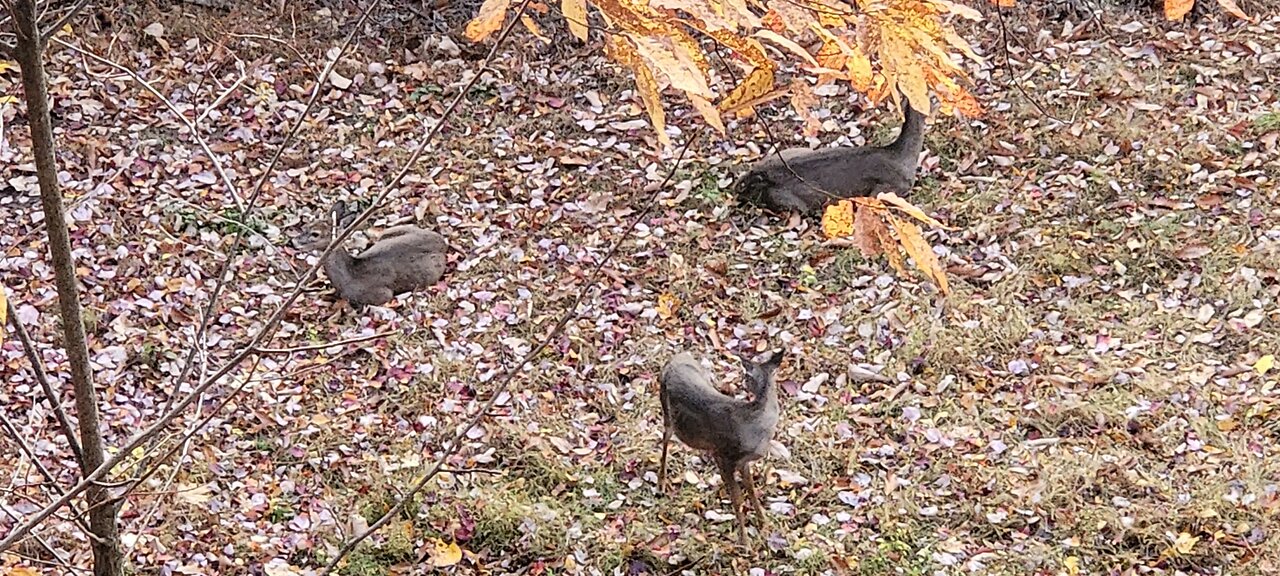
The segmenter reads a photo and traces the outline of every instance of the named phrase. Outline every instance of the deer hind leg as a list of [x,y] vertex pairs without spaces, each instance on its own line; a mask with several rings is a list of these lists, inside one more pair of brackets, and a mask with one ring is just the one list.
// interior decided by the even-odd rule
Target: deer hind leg
[[742,493],[736,477],[737,464],[727,459],[718,459],[722,480],[729,493],[734,513],[737,521],[739,536],[739,542],[743,545],[747,545],[747,540],[745,528],[745,518]]
[[764,516],[759,498],[755,489],[753,475],[750,468],[750,462],[743,462],[739,467],[748,500],[755,513],[756,517],[762,529],[766,521]]
[[665,389],[660,386],[659,398],[663,424],[663,431],[659,473],[658,474],[658,484],[660,492],[666,493],[667,489],[667,464],[668,448],[673,431],[673,427]]
[[660,467],[658,474],[658,483],[660,492],[666,493],[668,488],[667,475],[667,463],[668,451],[672,430],[670,426],[664,426],[662,441],[661,442],[662,446],[661,450]]

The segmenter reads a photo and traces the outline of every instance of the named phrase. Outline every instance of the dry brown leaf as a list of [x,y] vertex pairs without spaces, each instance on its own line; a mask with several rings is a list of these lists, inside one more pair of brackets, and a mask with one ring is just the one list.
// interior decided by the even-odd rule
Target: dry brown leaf
[[478,13],[467,25],[465,31],[465,36],[473,42],[480,42],[501,28],[505,19],[506,12],[511,0],[485,0]]
[[1175,253],[1176,258],[1187,260],[1193,260],[1201,258],[1213,252],[1212,249],[1204,244],[1192,244],[1182,248]]
[[889,214],[887,219],[897,234],[903,248],[915,262],[917,267],[936,283],[944,295],[949,292],[949,284],[945,272],[927,240],[918,226],[913,221],[901,219]]
[[[860,250],[864,257],[871,258],[885,252],[887,248],[881,244],[881,237],[890,237],[880,216],[883,211],[866,205],[858,204],[855,215],[853,238],[853,242]],[[897,247],[891,244],[887,249],[896,251]]]
[[1236,17],[1244,20],[1253,21],[1238,5],[1234,0],[1217,0],[1218,4],[1223,10]]
[[806,137],[815,137],[819,132],[822,124],[813,110],[819,103],[819,99],[813,92],[813,88],[804,79],[795,79],[790,86],[792,108],[804,119],[802,131]]
[[1194,6],[1195,0],[1164,0],[1164,14],[1167,20],[1181,20]]
[[573,35],[584,42],[588,41],[589,30],[587,8],[587,4],[586,0],[561,0],[561,10],[568,24],[568,28]]
[[947,226],[926,214],[921,210],[902,198],[891,192],[885,192],[877,194],[878,199],[906,213],[912,217],[931,226],[948,230],[955,230],[955,228]]

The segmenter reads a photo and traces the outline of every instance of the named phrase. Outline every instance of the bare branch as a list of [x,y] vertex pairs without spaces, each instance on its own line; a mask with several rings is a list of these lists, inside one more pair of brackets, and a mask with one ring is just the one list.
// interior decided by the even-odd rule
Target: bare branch
[[236,63],[240,74],[239,78],[230,87],[225,90],[196,118],[195,123],[198,124],[202,123],[207,116],[213,111],[217,109],[223,102],[243,84],[247,77],[243,61],[237,59]]
[[[57,562],[47,562],[39,559],[26,557],[20,554],[18,556],[29,562],[50,565],[57,565],[62,567],[68,574],[81,573],[88,573],[91,571],[70,565],[68,561],[43,538],[38,535],[31,535],[37,544],[52,556]],[[3,510],[6,516],[15,521],[20,520],[20,517],[8,506],[0,502],[0,510]]]
[[65,25],[72,19],[88,4],[88,0],[80,0],[72,8],[51,26],[42,33],[41,44],[45,43]]
[[[316,77],[315,86],[304,108],[288,131],[260,176],[248,198],[248,206],[240,217],[247,218],[256,209],[258,198],[283,154],[300,130],[306,118],[314,108],[325,83],[337,63],[350,47],[356,35],[379,2],[374,0],[353,26],[336,54]],[[238,268],[232,267],[242,245],[246,229],[238,228],[227,256],[217,274],[217,279],[208,304],[202,312],[200,324],[196,332],[195,338],[177,378],[174,383],[172,392],[161,413],[169,413],[175,400],[180,394],[182,385],[190,376],[197,352],[203,348],[202,342],[218,307],[218,302],[227,282],[235,278]]]
[[34,376],[47,398],[73,453],[78,465],[83,469],[84,463],[84,456],[73,425],[62,404],[60,398],[61,394],[54,390],[43,367],[39,354],[30,336],[20,321],[12,300],[8,299],[6,303],[9,322],[17,335],[31,364]]
[[[26,522],[16,527],[0,541],[0,552],[7,550],[42,522],[80,493],[93,486],[135,449],[152,439],[197,399],[199,395],[232,371],[268,338],[274,334],[280,321],[300,296],[305,285],[316,273],[320,265],[318,261],[286,300],[247,344],[218,370],[200,382],[191,394],[171,408],[167,406],[162,416],[154,423],[137,434],[117,452],[85,476],[64,495],[28,517]],[[249,199],[245,215],[253,208],[271,172],[317,100],[328,75],[380,1],[373,0],[352,27],[351,32],[337,54],[317,79],[315,87],[304,113],[300,115],[264,171]],[[234,277],[234,269],[230,266],[244,238],[244,228],[239,228],[231,251],[220,272],[210,302],[203,315],[197,338],[206,331],[216,308],[218,297],[229,276]],[[175,385],[175,391],[189,375],[197,346],[193,346],[186,364]],[[432,141],[428,137],[414,156],[410,164],[421,156],[422,149]],[[390,186],[394,186],[406,173],[407,169],[396,176]]]
[[[64,494],[57,479],[52,473],[42,462],[26,442],[17,428],[8,418],[4,411],[0,411],[0,425],[10,437],[18,446],[20,450],[32,463],[41,474],[49,483],[55,493]],[[79,511],[72,505],[74,521],[86,535],[92,537],[92,533],[83,519],[83,513]]]

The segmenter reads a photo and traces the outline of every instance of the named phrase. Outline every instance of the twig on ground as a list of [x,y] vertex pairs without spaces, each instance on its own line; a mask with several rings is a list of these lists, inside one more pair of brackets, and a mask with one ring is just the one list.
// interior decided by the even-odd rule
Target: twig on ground
[[186,127],[197,144],[204,152],[214,167],[240,213],[245,215],[245,204],[233,182],[227,173],[218,157],[212,150],[198,128],[177,106],[146,80],[129,68],[114,61],[96,54],[78,46],[64,41],[56,37],[51,37],[53,42],[74,51],[99,63],[116,69],[127,75],[153,95],[170,110],[174,117]]
[[395,333],[393,332],[381,332],[375,334],[322,344],[309,345],[289,348],[256,348],[255,352],[259,354],[288,354],[305,351],[320,350],[383,338]]
[[236,64],[239,71],[239,77],[232,85],[225,90],[196,118],[195,123],[197,125],[203,122],[210,113],[215,110],[233,93],[244,83],[247,77],[243,62],[237,59]]

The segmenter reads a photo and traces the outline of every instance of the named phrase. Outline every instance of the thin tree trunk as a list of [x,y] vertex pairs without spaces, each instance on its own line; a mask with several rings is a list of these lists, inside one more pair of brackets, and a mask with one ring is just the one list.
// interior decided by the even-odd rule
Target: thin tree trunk
[[[104,443],[100,427],[97,398],[93,382],[68,230],[58,182],[43,58],[44,45],[38,27],[36,7],[34,0],[15,0],[12,6],[17,37],[16,52],[24,88],[42,206],[56,282],[64,341],[73,383],[80,439],[84,454],[81,472],[88,474],[100,466],[105,458]],[[95,576],[123,576],[124,568],[117,521],[118,503],[111,501],[106,487],[94,486],[86,490]]]

